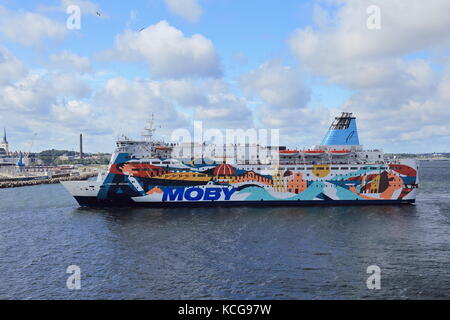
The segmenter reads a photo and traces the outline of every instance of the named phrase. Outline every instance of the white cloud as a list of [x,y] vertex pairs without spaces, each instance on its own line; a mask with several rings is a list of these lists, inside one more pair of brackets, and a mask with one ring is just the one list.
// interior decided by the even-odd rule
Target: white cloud
[[162,95],[173,102],[177,106],[192,114],[192,119],[204,121],[205,127],[224,128],[247,128],[253,125],[253,116],[252,112],[248,106],[247,100],[232,93],[227,82],[222,79],[193,80],[182,79],[184,80],[168,80],[160,83],[161,93]]
[[[221,128],[240,127],[246,128],[253,123],[252,114],[244,99],[229,93],[225,87],[220,87],[209,81],[202,83],[195,83],[187,81],[172,80],[161,82],[150,80],[129,80],[122,78],[113,78],[108,81],[104,89],[98,94],[96,104],[105,107],[119,119],[124,119],[124,125],[133,122],[142,121],[153,113],[159,123],[163,124],[168,129],[178,128],[182,127],[186,128],[190,127],[190,120],[203,120],[205,127],[217,127]],[[198,87],[204,90],[195,90],[193,95],[189,95],[189,89]]]
[[207,99],[207,104],[194,107],[194,119],[204,121],[204,127],[217,128],[223,130],[226,128],[239,128],[246,129],[254,126],[252,111],[248,108],[247,101],[243,98],[234,95],[230,93],[223,92],[223,93],[208,94]]
[[[318,66],[324,63],[328,64],[343,61],[374,59],[402,55],[429,48],[447,46],[450,42],[450,21],[446,13],[450,11],[450,2],[446,0],[431,0],[426,2],[419,0],[400,0],[396,1],[384,0],[335,0],[331,2],[343,4],[333,18],[333,24],[337,28],[327,28],[316,30],[310,27],[297,30],[291,40],[291,45],[294,51],[304,63]],[[369,16],[366,11],[370,5],[378,5],[381,10],[381,30],[372,30],[367,27],[367,20]]]
[[59,73],[50,76],[48,80],[50,81],[50,87],[53,92],[54,96],[59,96],[79,98],[88,98],[91,94],[91,89],[88,84],[81,79],[75,75],[71,73]]
[[447,74],[444,74],[442,79],[437,87],[437,96],[441,99],[446,101],[450,101],[450,74],[446,73]]
[[339,111],[335,109],[325,108],[310,108],[310,107],[298,109],[280,108],[276,108],[266,105],[262,105],[259,109],[258,116],[264,127],[271,128],[275,128],[280,130],[280,144],[291,146],[299,148],[309,147],[316,144],[320,144],[328,129],[332,121]]
[[[5,121],[1,115],[7,114],[8,121],[7,126],[15,138],[11,139],[12,148],[19,149],[28,146],[33,132],[38,133],[38,138],[33,151],[51,148],[68,148],[71,142],[77,144],[77,137],[80,132],[86,133],[90,136],[87,144],[91,146],[97,145],[102,150],[107,151],[96,136],[103,136],[112,134],[110,124],[118,119],[109,117],[109,113],[102,114],[102,112],[94,113],[97,107],[92,104],[92,100],[85,99],[91,96],[91,88],[75,74],[31,70],[27,75],[11,83],[0,85],[0,120]],[[113,143],[113,136],[108,137]],[[98,151],[94,147],[92,151]],[[24,141],[20,146],[20,141]]]
[[3,110],[7,110],[11,112],[23,112],[36,113],[45,110],[47,103],[53,101],[53,93],[39,75],[31,74],[26,77],[13,84],[2,86],[0,88],[0,105]]
[[64,24],[56,22],[40,14],[24,11],[16,11],[10,10],[0,5],[0,34],[9,39],[25,46],[32,46],[40,44],[45,39],[62,39],[66,32],[66,27]]
[[184,107],[196,106],[208,103],[207,102],[207,99],[204,93],[202,86],[195,82],[191,80],[182,79],[184,80],[168,80],[163,82],[161,88],[163,94],[170,98],[174,100],[180,105]]
[[26,67],[15,57],[6,49],[0,46],[0,86],[6,84],[11,83],[15,81],[24,76],[27,72]]
[[[450,102],[450,89],[446,72],[433,72],[430,63],[422,60],[398,62],[402,67],[397,77],[383,84],[379,84],[377,88],[361,88],[343,105],[346,110],[355,111],[359,117],[362,125],[361,137],[367,141],[376,142],[381,145],[393,145],[398,144],[403,148],[408,147],[412,148],[420,146],[425,147],[430,143],[429,139],[434,127],[435,138],[444,137],[446,132],[441,130],[442,126],[447,126],[450,118],[450,110],[448,106]],[[437,143],[434,138],[432,143]]]
[[0,86],[0,108],[12,112],[46,115],[51,105],[55,103],[58,99],[68,97],[81,98],[85,98],[89,96],[91,92],[89,87],[82,80],[71,74],[47,74],[41,75],[34,73],[29,73],[26,77],[22,78],[14,83]]
[[201,16],[203,12],[198,0],[164,0],[168,8],[172,13],[181,17],[192,23],[198,22],[198,21]]
[[[0,47],[0,111],[0,120],[6,120],[1,115],[7,114],[7,126],[15,132],[16,139],[13,143],[13,148],[18,148],[18,140],[25,139],[27,144],[33,132],[39,133],[39,137],[53,143],[62,137],[67,138],[75,131],[92,127],[99,130],[105,126],[101,123],[97,123],[91,118],[81,121],[83,116],[87,116],[88,104],[74,100],[88,98],[91,94],[91,88],[76,73],[57,73],[46,70],[29,70],[15,57],[5,49]],[[71,101],[65,104],[66,99]],[[45,148],[51,147],[47,144]]]
[[[117,126],[117,131],[128,132],[131,130],[137,133],[136,129],[140,131],[143,127],[145,123],[145,119],[150,118],[151,114],[155,114],[156,119],[159,123],[164,124],[165,128],[174,128],[186,125],[186,120],[182,114],[177,111],[172,102],[165,98],[161,93],[161,86],[159,82],[148,80],[128,80],[124,78],[118,77],[108,80],[104,88],[100,90],[95,98],[95,105],[106,113],[108,113],[108,117],[113,119]],[[140,124],[140,128],[133,128],[136,123]]]
[[[330,83],[342,86],[353,92],[349,100],[340,108],[344,111],[354,111],[359,120],[361,141],[376,147],[387,146],[389,151],[429,150],[430,139],[444,150],[449,141],[447,131],[442,129],[450,121],[449,97],[450,87],[448,77],[448,67],[443,71],[436,71],[433,66],[433,53],[427,58],[405,58],[406,55],[428,53],[438,49],[448,50],[450,46],[450,22],[445,15],[450,9],[450,2],[443,0],[433,0],[426,2],[417,0],[399,1],[376,0],[372,1],[360,0],[331,0],[335,4],[339,4],[333,16],[320,13],[318,27],[307,27],[297,30],[290,39],[291,48],[302,66],[314,75]],[[381,30],[369,30],[366,25],[367,14],[366,10],[369,5],[378,5],[381,9]]]
[[88,120],[87,118],[91,115],[92,111],[90,104],[81,101],[71,100],[66,103],[56,104],[52,105],[51,111],[56,120],[67,123],[68,122],[77,123]]
[[116,46],[112,51],[106,52],[103,56],[124,60],[143,61],[149,65],[153,76],[165,78],[177,78],[189,76],[214,77],[221,75],[220,60],[212,42],[200,34],[196,34],[190,37],[186,37],[181,31],[171,26],[165,20],[160,22],[145,29],[140,32],[128,30],[116,37]]
[[67,51],[64,51],[59,54],[54,54],[50,55],[49,62],[50,67],[65,71],[73,71],[83,73],[89,73],[93,71],[90,63],[89,58],[78,55]]
[[303,83],[300,74],[290,67],[284,66],[280,63],[275,61],[270,61],[263,64],[255,70],[241,76],[241,85],[246,95],[251,96],[256,95],[262,98],[264,102],[269,105],[281,108],[300,108],[305,107],[310,97],[310,93]]
[[[282,136],[282,143],[296,145],[313,142],[318,143],[316,130],[305,132],[305,123],[319,123],[324,120],[329,113],[329,109],[313,109],[307,107],[311,94],[309,89],[305,84],[302,78],[302,74],[299,70],[283,65],[278,61],[270,61],[263,64],[256,69],[242,75],[240,81],[241,86],[245,94],[249,98],[257,97],[261,100],[257,102],[256,116],[260,124],[267,128],[274,128],[279,129]],[[321,128],[318,126],[314,126],[314,129]],[[322,131],[318,134],[322,135]]]
[[[386,83],[396,81],[399,73],[403,73],[402,62],[398,60],[404,55],[429,49],[446,48],[450,45],[450,21],[445,13],[450,11],[450,2],[445,0],[433,0],[426,2],[419,0],[401,0],[397,1],[381,0],[331,0],[331,3],[340,4],[339,8],[332,18],[319,5],[316,9],[321,19],[328,22],[319,23],[319,28],[315,29],[309,26],[295,31],[289,41],[293,52],[298,58],[303,67],[318,76],[324,76],[329,82],[354,88],[377,87]],[[366,22],[368,18],[366,11],[370,5],[378,5],[381,10],[381,30],[372,30],[368,28]]]

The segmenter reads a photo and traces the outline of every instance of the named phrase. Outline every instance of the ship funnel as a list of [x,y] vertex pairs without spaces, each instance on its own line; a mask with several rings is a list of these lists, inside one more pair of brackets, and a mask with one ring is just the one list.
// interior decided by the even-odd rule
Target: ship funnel
[[322,141],[322,145],[327,146],[343,146],[360,145],[356,123],[356,119],[352,113],[343,112],[339,117],[336,117],[330,128]]

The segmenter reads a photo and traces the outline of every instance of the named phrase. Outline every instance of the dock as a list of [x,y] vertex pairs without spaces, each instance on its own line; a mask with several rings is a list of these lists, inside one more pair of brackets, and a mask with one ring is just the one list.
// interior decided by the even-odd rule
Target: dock
[[16,188],[23,187],[40,185],[47,184],[57,184],[64,181],[74,181],[85,180],[94,177],[98,175],[95,173],[84,173],[86,174],[81,174],[77,176],[68,176],[64,177],[50,178],[31,180],[22,180],[18,179],[14,180],[13,179],[5,181],[0,181],[0,189],[11,188]]

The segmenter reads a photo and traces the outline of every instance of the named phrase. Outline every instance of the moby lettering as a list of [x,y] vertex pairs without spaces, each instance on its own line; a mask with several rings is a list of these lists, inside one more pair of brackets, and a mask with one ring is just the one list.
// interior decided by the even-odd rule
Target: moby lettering
[[218,201],[223,197],[224,201],[229,201],[233,194],[238,190],[235,188],[203,188],[196,187],[192,188],[164,188],[163,201],[213,201]]

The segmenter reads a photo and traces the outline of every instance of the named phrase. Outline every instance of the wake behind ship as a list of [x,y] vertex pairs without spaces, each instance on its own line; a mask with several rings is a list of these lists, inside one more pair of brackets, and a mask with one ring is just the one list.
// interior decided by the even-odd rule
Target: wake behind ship
[[[153,119],[146,129],[147,133],[143,141],[133,140],[124,137],[117,141],[117,147],[112,156],[108,172],[98,174],[97,181],[75,181],[62,183],[75,198],[81,206],[121,206],[168,207],[178,206],[249,205],[265,206],[276,205],[362,205],[385,204],[411,204],[415,202],[418,185],[418,165],[414,159],[387,159],[381,150],[366,150],[360,145],[355,117],[350,113],[342,113],[332,124],[321,144],[305,150],[289,150],[283,147],[252,145],[247,144],[226,146],[230,150],[242,149],[242,154],[251,154],[255,151],[256,157],[246,158],[234,157],[204,158],[205,150],[210,154],[215,154],[217,146],[210,146],[203,144],[182,144],[176,145],[154,140]],[[259,154],[270,151],[276,155],[267,162],[261,162]],[[183,158],[187,153],[191,157]]]

